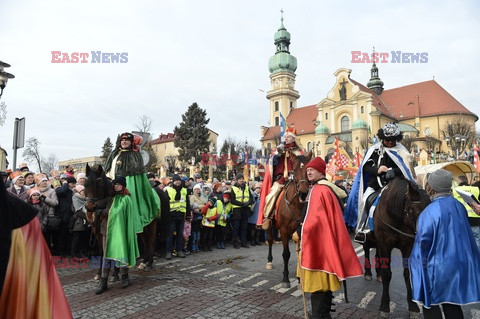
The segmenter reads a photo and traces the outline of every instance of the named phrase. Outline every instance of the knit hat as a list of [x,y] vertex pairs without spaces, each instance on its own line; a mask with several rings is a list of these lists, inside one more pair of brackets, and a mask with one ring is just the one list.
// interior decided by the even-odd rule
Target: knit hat
[[22,171],[16,171],[10,174],[10,179],[11,179],[13,184],[15,184],[17,180],[21,177],[23,178],[23,176],[21,172]]
[[237,173],[236,176],[237,181],[239,179],[244,179],[244,177],[243,173]]
[[27,163],[23,163],[19,164],[19,170],[23,172],[24,171],[29,171],[29,169]]
[[201,184],[200,183],[196,184],[193,188],[193,190],[197,189],[201,190]]
[[181,181],[181,177],[177,174],[175,174],[172,176],[172,180],[173,182],[177,181]]
[[222,184],[217,182],[218,183],[216,183],[213,185],[213,189],[217,192],[218,192],[222,185]]
[[195,179],[202,178],[200,173],[196,173],[194,176]]
[[79,174],[78,172],[76,179],[78,180],[82,178],[85,178],[86,180],[86,174],[82,172],[80,172]]
[[227,192],[223,194],[223,197],[226,197],[230,199],[231,198],[231,194],[228,192]]
[[43,181],[48,181],[48,179],[45,174],[39,173],[41,174],[36,174],[35,177],[35,184],[38,185]]
[[76,185],[75,187],[75,191],[78,193],[79,193],[86,188],[84,186],[79,184],[80,185]]
[[438,169],[430,174],[428,177],[427,181],[431,188],[437,192],[440,193],[449,193],[451,189],[453,177],[451,172],[443,169]]
[[73,177],[67,177],[66,179],[67,183],[71,183],[76,184],[77,180]]
[[307,164],[306,168],[313,168],[322,174],[325,175],[326,165],[325,161],[320,157],[316,157]]
[[403,135],[400,130],[397,124],[398,123],[388,123],[383,126],[383,128],[379,129],[377,134],[380,140],[391,140],[400,141],[403,139]]
[[31,188],[33,189],[29,189],[28,191],[28,195],[29,199],[32,195],[36,194],[41,195],[41,192],[36,188]]
[[67,177],[67,175],[63,173],[60,175],[60,179],[66,179]]
[[208,202],[212,203],[212,208],[214,206],[216,202],[216,198],[212,197],[209,197],[208,200]]
[[126,178],[122,176],[118,175],[120,176],[117,176],[112,182],[115,186],[115,184],[119,184],[123,186],[124,187],[126,187]]

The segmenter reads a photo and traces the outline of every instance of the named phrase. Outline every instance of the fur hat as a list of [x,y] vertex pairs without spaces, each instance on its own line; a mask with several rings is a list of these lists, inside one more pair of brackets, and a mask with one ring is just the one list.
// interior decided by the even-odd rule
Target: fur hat
[[394,123],[388,123],[383,126],[383,128],[378,130],[378,136],[380,140],[391,140],[400,141],[403,139],[403,135],[400,130],[397,124],[398,123],[392,122]]
[[80,172],[79,174],[78,172],[76,179],[78,180],[82,178],[86,179],[86,174],[82,172]]
[[443,169],[438,169],[430,174],[427,179],[427,181],[431,188],[435,191],[439,193],[449,193],[451,190],[453,177],[451,172]]
[[313,168],[322,174],[325,175],[326,165],[325,161],[320,157],[316,157],[307,164],[306,168]]

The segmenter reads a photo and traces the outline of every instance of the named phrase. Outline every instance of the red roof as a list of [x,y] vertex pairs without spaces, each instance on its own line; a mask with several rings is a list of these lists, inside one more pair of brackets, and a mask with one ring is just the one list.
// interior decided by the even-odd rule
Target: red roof
[[[287,117],[286,122],[289,127],[294,127],[296,131],[296,135],[298,136],[307,134],[311,134],[315,132],[315,127],[314,120],[316,120],[318,113],[317,107],[318,106],[314,105],[307,106],[293,109]],[[279,136],[280,134],[280,126],[274,126],[268,128],[262,140],[269,140]]]
[[152,145],[159,144],[160,144],[173,141],[175,137],[174,133],[168,133],[166,134],[160,134],[159,138],[152,140],[151,143]]
[[402,120],[411,118],[451,114],[459,114],[476,115],[470,111],[458,101],[434,80],[422,82],[383,91],[381,97],[389,107],[390,111],[394,114],[397,120]]

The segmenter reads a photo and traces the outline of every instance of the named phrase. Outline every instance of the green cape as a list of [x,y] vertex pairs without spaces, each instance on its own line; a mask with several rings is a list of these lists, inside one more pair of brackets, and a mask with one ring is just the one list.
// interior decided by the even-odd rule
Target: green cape
[[133,267],[136,263],[136,259],[139,255],[139,251],[137,241],[137,236],[135,226],[139,224],[138,217],[133,209],[132,200],[129,196],[116,195],[111,206],[109,213],[107,231],[107,237],[105,254],[105,258],[117,261],[117,266],[128,266]]

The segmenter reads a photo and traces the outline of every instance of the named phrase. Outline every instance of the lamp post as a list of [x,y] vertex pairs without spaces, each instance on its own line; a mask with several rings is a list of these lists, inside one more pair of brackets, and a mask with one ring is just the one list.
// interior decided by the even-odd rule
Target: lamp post
[[2,61],[0,61],[0,99],[1,97],[4,89],[9,79],[15,78],[14,75],[4,71],[4,68],[7,68],[11,66],[9,64]]
[[459,156],[459,150],[463,149],[465,146],[467,139],[467,137],[463,135],[459,134],[456,134],[452,136],[454,137],[446,136],[445,139],[446,143],[449,148],[451,148],[455,156],[455,159],[458,160]]

